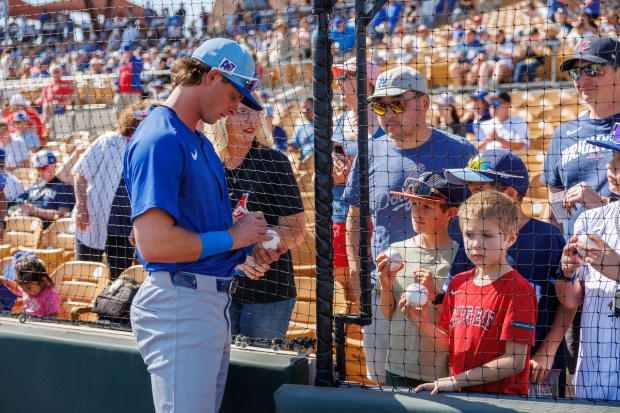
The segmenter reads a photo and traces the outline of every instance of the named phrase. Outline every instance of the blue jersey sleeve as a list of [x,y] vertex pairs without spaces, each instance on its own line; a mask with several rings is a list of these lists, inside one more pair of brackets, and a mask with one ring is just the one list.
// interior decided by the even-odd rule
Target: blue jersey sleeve
[[125,165],[125,178],[132,205],[132,220],[153,208],[159,208],[165,211],[178,222],[179,218],[179,208],[178,201],[181,181],[186,161],[181,147],[176,141],[168,140],[160,134],[154,137],[146,131],[142,131],[140,138],[142,142],[131,142],[126,154]]

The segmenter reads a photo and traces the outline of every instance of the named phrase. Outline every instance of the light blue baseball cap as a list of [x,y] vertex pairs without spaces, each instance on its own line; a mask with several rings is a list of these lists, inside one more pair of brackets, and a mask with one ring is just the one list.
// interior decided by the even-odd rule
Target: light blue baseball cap
[[232,40],[221,38],[214,38],[206,41],[193,52],[192,58],[196,59],[212,68],[217,70],[234,85],[237,90],[244,95],[243,104],[255,110],[262,110],[263,108],[252,95],[258,84],[258,79],[255,73],[255,63],[250,53],[245,50],[236,42]]

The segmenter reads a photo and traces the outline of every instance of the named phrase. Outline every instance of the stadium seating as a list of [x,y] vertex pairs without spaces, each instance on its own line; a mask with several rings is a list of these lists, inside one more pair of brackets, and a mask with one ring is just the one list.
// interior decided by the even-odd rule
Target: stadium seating
[[140,265],[134,265],[126,269],[120,274],[119,278],[125,275],[132,277],[135,282],[139,284],[143,283],[150,274],[144,269],[143,265],[139,264]]
[[104,264],[100,263],[77,261],[70,261],[61,265],[51,276],[62,303],[58,316],[60,318],[72,320],[94,321],[97,319],[91,316],[93,302],[97,296],[109,283],[108,272],[107,268]]
[[[287,333],[287,339],[304,336],[309,337],[316,337],[316,279],[313,277],[295,276],[295,282],[297,293],[297,298]],[[347,314],[347,305],[345,296],[344,287],[339,282],[335,281],[334,284],[333,309],[333,314]]]
[[11,217],[6,219],[6,227],[3,236],[3,244],[8,244],[15,247],[22,246],[28,248],[37,248],[40,240],[43,229],[43,221],[37,217]]

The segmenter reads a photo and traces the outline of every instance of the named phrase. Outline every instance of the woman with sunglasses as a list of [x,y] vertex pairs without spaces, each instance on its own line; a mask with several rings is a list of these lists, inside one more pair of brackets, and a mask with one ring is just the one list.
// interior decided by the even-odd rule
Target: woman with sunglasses
[[[346,250],[346,217],[347,211],[345,203],[342,198],[353,159],[357,156],[358,123],[357,64],[355,56],[342,64],[336,64],[332,66],[332,71],[342,95],[342,101],[346,108],[336,121],[332,137],[334,144],[332,177],[334,178],[332,227],[334,234],[333,244],[334,250],[334,257],[333,261],[335,278],[345,286],[346,290],[347,300],[352,303],[359,303],[359,297],[356,293],[357,289],[353,287],[348,269],[348,264]],[[371,110],[367,110],[368,139],[372,139],[385,134],[379,125],[378,116]],[[378,66],[367,60],[366,65],[367,92],[370,96],[374,92],[375,84],[380,72]]]
[[[260,264],[250,256],[238,268],[238,286],[232,297],[230,313],[232,335],[260,338],[281,339],[285,338],[295,301],[296,291],[290,249],[296,247],[305,237],[305,219],[303,203],[290,162],[284,154],[271,148],[273,139],[262,114],[241,103],[236,112],[206,127],[206,133],[224,165],[234,220],[252,212],[263,212],[269,229],[275,232],[281,241],[277,248],[282,254],[278,260],[268,265]],[[255,91],[255,99],[260,98]]]

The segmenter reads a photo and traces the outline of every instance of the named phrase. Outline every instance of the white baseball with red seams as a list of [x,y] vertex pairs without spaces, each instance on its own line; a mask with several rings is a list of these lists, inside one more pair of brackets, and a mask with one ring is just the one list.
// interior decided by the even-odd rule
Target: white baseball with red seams
[[424,306],[428,302],[428,298],[429,294],[427,288],[420,284],[414,283],[406,287],[405,293],[405,297],[408,303],[416,307],[420,307]]
[[385,251],[385,254],[389,257],[390,267],[390,271],[394,271],[400,268],[403,262],[403,258],[401,254],[398,252],[389,248]]
[[272,239],[271,240],[263,241],[260,242],[261,247],[265,249],[276,249],[280,241],[280,238],[278,234],[273,230],[267,230],[266,234],[268,235],[272,235]]

